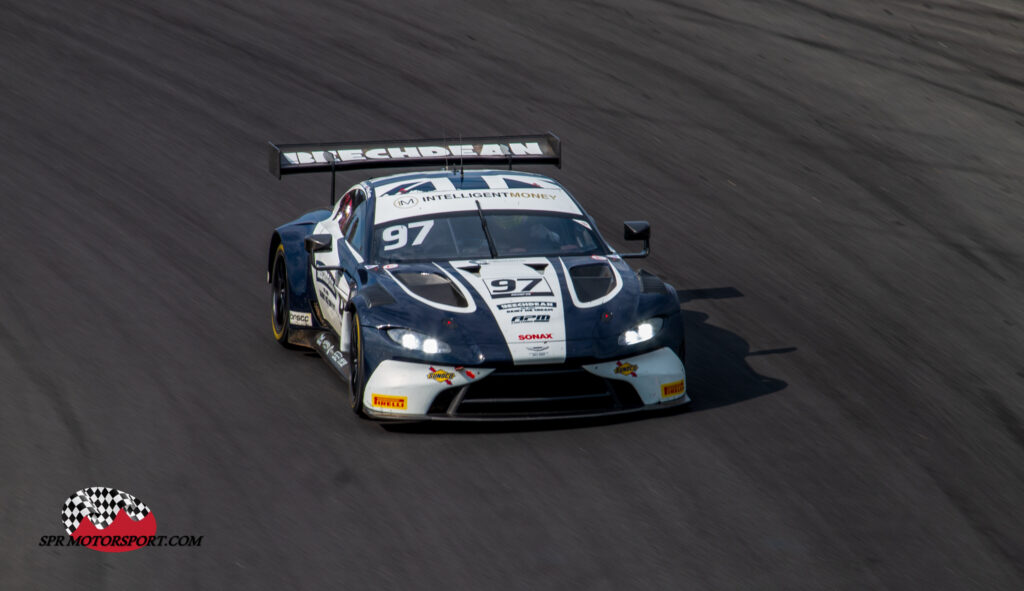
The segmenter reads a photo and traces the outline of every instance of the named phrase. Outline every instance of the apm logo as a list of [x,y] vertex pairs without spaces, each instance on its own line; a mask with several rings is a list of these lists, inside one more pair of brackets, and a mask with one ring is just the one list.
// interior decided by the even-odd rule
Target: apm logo
[[79,491],[66,500],[62,514],[65,529],[76,545],[83,545],[97,551],[110,552],[124,552],[138,549],[150,543],[154,538],[157,526],[155,517],[148,507],[137,498],[127,492],[105,487],[90,487]]

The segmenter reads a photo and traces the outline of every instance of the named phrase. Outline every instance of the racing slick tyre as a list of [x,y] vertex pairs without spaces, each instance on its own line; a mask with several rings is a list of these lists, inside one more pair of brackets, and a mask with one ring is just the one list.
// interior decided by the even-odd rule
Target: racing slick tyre
[[275,255],[271,273],[272,303],[272,327],[275,340],[280,344],[288,348],[296,348],[288,342],[289,330],[288,320],[289,316],[290,293],[283,245],[278,245]]
[[358,313],[353,310],[350,326],[350,348],[351,352],[350,389],[350,403],[352,410],[357,416],[365,417],[362,400],[366,382],[364,357]]

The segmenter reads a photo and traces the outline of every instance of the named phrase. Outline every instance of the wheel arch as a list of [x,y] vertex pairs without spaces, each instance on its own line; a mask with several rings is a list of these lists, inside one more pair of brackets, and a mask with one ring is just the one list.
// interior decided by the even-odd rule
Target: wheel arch
[[267,256],[266,267],[267,274],[266,278],[268,283],[272,282],[271,276],[277,249],[281,242],[280,234],[275,230],[272,235],[269,245]]
[[269,282],[273,269],[274,261],[279,249],[283,250],[290,294],[290,309],[297,312],[312,312],[312,303],[316,298],[309,266],[309,258],[304,246],[304,239],[312,232],[313,224],[291,224],[280,227],[273,232],[269,245],[267,263],[267,276]]

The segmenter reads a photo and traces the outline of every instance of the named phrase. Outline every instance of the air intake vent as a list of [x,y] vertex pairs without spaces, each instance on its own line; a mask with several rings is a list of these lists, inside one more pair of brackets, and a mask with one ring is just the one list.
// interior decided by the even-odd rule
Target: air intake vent
[[577,298],[580,302],[584,303],[598,299],[610,293],[616,286],[616,278],[610,266],[606,263],[598,263],[573,266],[569,271]]
[[642,293],[667,293],[667,289],[664,282],[655,275],[641,269],[638,274],[641,284]]
[[423,272],[396,272],[393,277],[402,282],[411,292],[425,299],[441,304],[456,307],[467,307],[468,303],[462,294],[447,277],[439,273]]

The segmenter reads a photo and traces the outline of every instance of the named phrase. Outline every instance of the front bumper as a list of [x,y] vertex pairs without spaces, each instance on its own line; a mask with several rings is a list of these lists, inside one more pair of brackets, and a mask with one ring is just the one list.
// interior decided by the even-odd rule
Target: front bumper
[[556,367],[518,366],[506,369],[443,366],[391,360],[384,360],[368,378],[363,399],[364,412],[372,418],[394,420],[527,420],[587,417],[629,413],[685,404],[690,401],[686,391],[685,368],[673,349],[666,347],[643,354],[599,363],[577,365],[567,364]]

